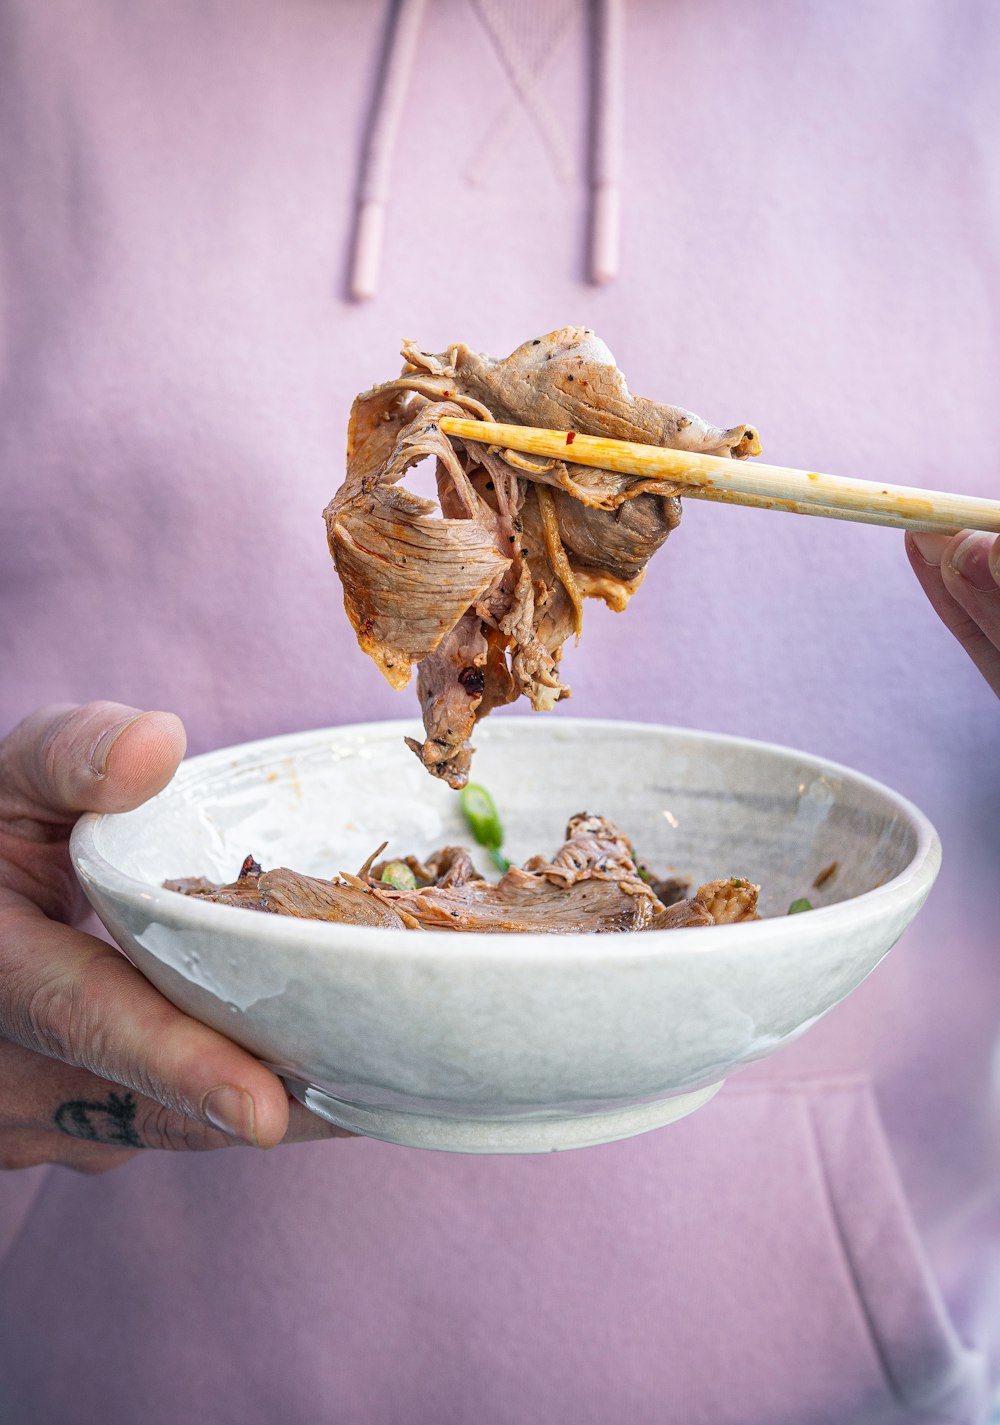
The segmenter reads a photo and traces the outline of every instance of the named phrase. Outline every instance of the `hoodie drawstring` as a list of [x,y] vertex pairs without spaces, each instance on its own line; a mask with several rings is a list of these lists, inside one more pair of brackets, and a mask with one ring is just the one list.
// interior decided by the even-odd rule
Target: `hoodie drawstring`
[[414,60],[426,0],[395,0],[389,27],[378,91],[371,117],[359,184],[349,285],[350,298],[360,301],[376,295],[381,258],[385,209],[392,156]]
[[[426,0],[393,0],[376,96],[371,115],[358,188],[348,289],[351,299],[361,301],[373,297],[377,290],[392,156],[410,80]],[[588,277],[595,284],[607,283],[617,275],[619,264],[620,194],[619,182],[622,142],[624,38],[624,0],[591,0],[594,54],[592,69],[589,181],[590,185]]]
[[617,276],[619,263],[620,199],[619,181],[622,139],[624,44],[624,0],[596,0],[594,39],[590,180],[591,188],[589,261],[590,281],[603,285]]

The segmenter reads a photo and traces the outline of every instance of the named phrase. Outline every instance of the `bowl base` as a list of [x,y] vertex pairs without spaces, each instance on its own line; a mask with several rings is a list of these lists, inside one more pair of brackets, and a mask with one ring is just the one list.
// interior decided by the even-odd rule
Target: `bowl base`
[[722,1086],[721,1081],[704,1088],[643,1105],[601,1113],[566,1117],[489,1119],[449,1118],[352,1104],[340,1100],[321,1089],[286,1075],[282,1077],[292,1095],[318,1116],[342,1128],[398,1145],[442,1151],[487,1154],[530,1154],[594,1146],[634,1136],[667,1125],[695,1111],[710,1100]]

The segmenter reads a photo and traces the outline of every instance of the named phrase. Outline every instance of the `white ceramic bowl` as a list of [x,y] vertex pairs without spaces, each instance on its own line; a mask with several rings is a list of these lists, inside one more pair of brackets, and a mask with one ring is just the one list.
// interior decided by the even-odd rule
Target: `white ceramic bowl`
[[[491,789],[502,812],[511,858],[556,851],[569,815],[585,809],[615,818],[656,871],[671,867],[700,881],[735,873],[763,884],[762,921],[749,924],[614,935],[485,935],[377,930],[271,916],[191,899],[160,889],[163,879],[191,875],[233,880],[245,856],[321,876],[354,869],[388,836],[394,856],[469,840],[455,793],[429,777],[401,741],[413,724],[386,722],[309,732],[218,751],[186,761],[165,791],[133,813],[81,818],[71,848],[82,886],[101,919],[140,970],[177,1006],[226,1034],[275,1068],[308,1107],[347,1128],[405,1145],[478,1152],[532,1152],[610,1141],[668,1123],[706,1102],[729,1074],[795,1038],[854,989],[895,942],[929,893],[941,859],[935,829],[915,807],[882,785],[844,767],[780,746],[651,725],[548,718],[493,718],[477,729],[474,777]],[[788,917],[789,902],[805,894],[818,909]],[[820,890],[811,889],[816,873],[836,860],[839,869]]]

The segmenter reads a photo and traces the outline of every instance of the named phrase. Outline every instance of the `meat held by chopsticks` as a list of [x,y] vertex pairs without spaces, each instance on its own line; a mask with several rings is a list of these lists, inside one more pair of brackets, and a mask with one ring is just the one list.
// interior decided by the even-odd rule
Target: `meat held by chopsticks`
[[[468,781],[473,725],[493,709],[525,695],[536,710],[548,710],[570,693],[558,674],[562,647],[569,635],[580,633],[584,598],[599,598],[621,612],[642,581],[647,563],[681,519],[677,487],[658,481],[523,455],[445,436],[436,424],[448,414],[538,426],[742,458],[759,452],[757,434],[745,424],[722,431],[687,411],[632,395],[607,346],[589,329],[568,327],[528,342],[502,361],[479,355],[460,343],[436,355],[405,342],[402,375],[357,396],[350,418],[346,479],[325,511],[329,543],[357,640],[396,689],[407,685],[416,666],[425,741],[407,740],[429,771],[459,789]],[[435,459],[439,509],[399,484],[409,468],[428,456]]]

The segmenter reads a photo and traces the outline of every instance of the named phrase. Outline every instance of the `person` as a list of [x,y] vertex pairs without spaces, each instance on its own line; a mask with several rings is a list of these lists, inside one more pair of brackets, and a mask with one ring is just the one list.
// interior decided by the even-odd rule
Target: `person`
[[[3,482],[0,749],[0,1148],[0,1361],[0,1419],[21,1425],[211,1422],[710,1422],[714,1425],[980,1422],[1000,1371],[1000,1142],[991,1055],[1000,1016],[995,914],[996,709],[978,674],[1000,694],[1000,557],[988,535],[906,536],[910,563],[944,628],[930,622],[889,531],[692,503],[622,623],[595,604],[569,669],[577,713],[673,721],[800,745],[872,772],[913,798],[940,827],[947,859],[929,903],[875,975],[795,1045],[733,1079],[708,1107],[668,1129],[602,1148],[535,1158],[431,1154],[337,1134],[301,1110],[253,1057],[171,1008],[81,915],[65,839],[78,812],[133,807],[165,785],[184,752],[299,728],[401,714],[401,704],[354,646],[322,535],[352,392],[392,373],[398,336],[413,332],[436,350],[457,337],[500,352],[580,314],[611,343],[634,389],[690,406],[723,425],[750,418],[780,461],[991,494],[993,457],[978,428],[1000,375],[988,306],[999,19],[985,4],[941,20],[933,0],[864,7],[627,6],[603,6],[598,113],[581,56],[590,7],[461,0],[387,8],[344,0],[209,0],[197,7],[4,0],[0,10],[0,470]],[[603,286],[585,283],[586,171],[595,190]],[[625,88],[627,141],[616,151],[607,105]],[[614,262],[612,192],[620,180],[621,260]]]
[[906,542],[911,564],[924,591],[945,626],[959,641],[994,692],[1000,698],[1000,600],[996,597],[1000,587],[1000,539],[992,539],[979,531],[962,531],[955,535],[920,533],[907,535]]

